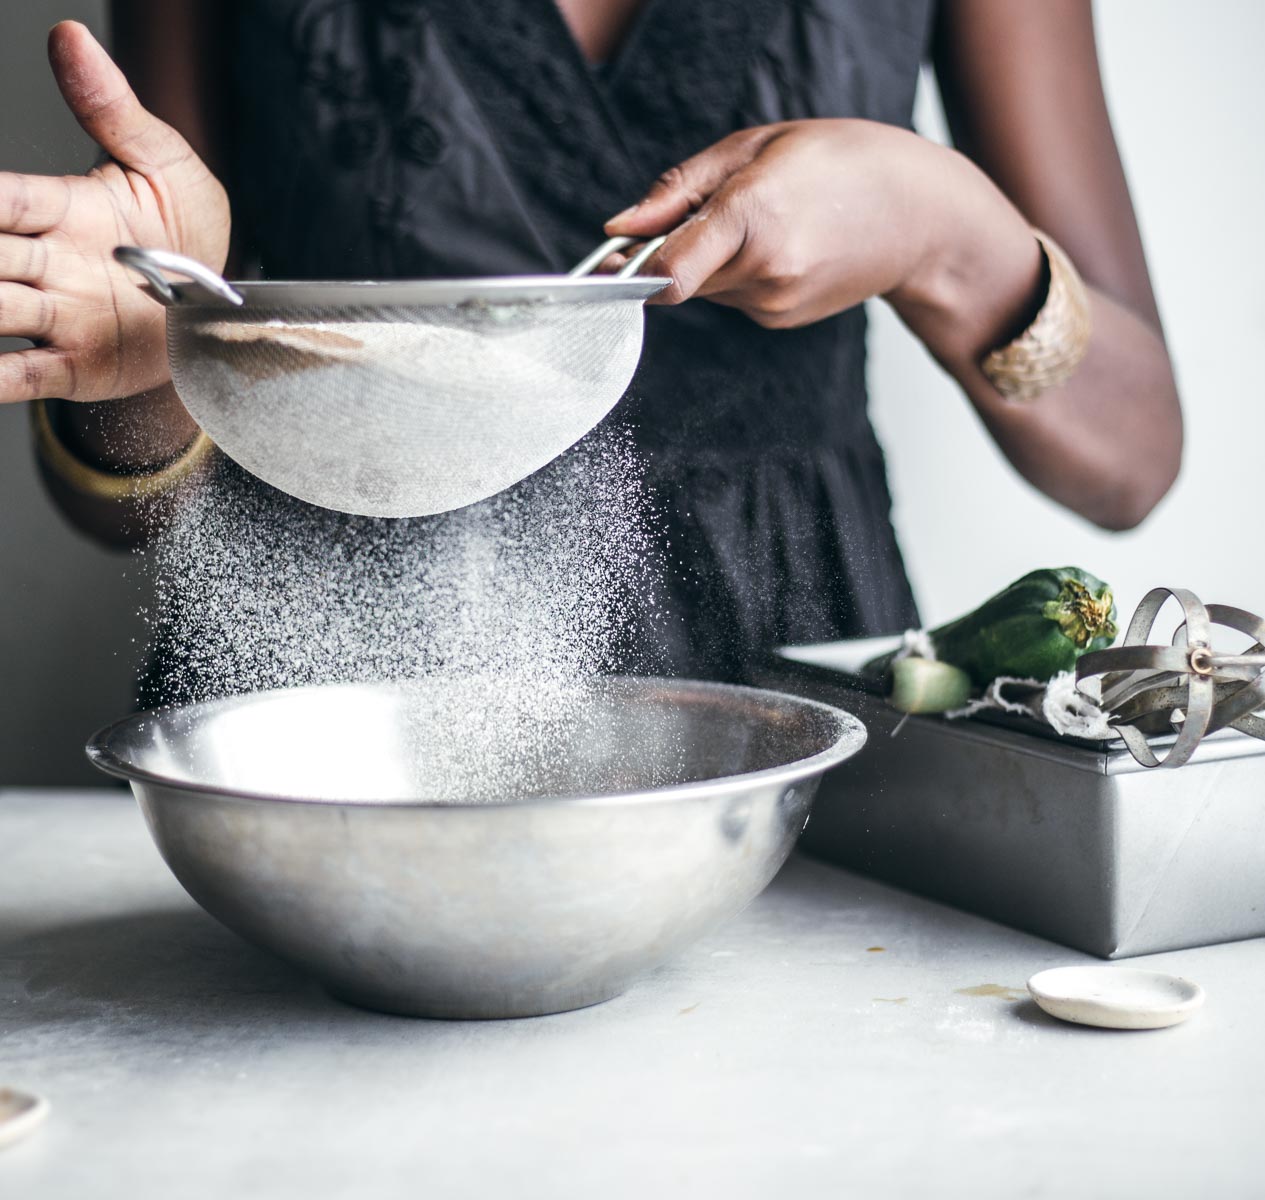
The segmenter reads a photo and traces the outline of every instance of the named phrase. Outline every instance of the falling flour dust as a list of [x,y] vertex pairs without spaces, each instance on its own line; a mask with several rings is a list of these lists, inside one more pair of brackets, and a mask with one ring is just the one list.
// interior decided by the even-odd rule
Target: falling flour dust
[[436,721],[456,736],[427,740],[429,784],[454,799],[498,796],[527,778],[544,787],[552,756],[565,744],[593,676],[617,670],[653,671],[656,559],[652,516],[637,455],[626,433],[606,426],[542,471],[488,501],[437,517],[398,521],[357,517],[316,508],[271,489],[227,461],[171,502],[146,551],[156,592],[146,616],[151,648],[141,691],[145,702],[182,704],[260,690],[342,682],[443,680],[443,712],[417,712],[418,729]]

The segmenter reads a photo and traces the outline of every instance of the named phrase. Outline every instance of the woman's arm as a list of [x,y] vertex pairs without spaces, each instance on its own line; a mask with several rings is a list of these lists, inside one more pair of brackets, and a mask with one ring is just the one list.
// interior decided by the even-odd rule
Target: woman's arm
[[[1007,0],[946,0],[938,44],[956,129],[978,161],[889,126],[854,120],[801,121],[742,132],[664,174],[641,203],[608,224],[610,233],[654,235],[689,217],[647,268],[675,277],[664,303],[699,295],[740,308],[766,327],[806,324],[877,295],[884,296],[962,387],[1013,464],[1042,491],[1102,526],[1125,529],[1139,522],[1168,490],[1180,464],[1180,408],[1098,79],[1089,0],[1055,0],[1020,7]],[[1094,333],[1087,358],[1070,381],[1030,402],[1005,400],[982,373],[979,360],[1026,328],[1045,295],[1044,261],[1030,226],[1042,227],[1066,248],[1090,284]]]
[[1026,219],[1061,243],[1090,287],[1093,334],[1087,358],[1068,384],[1028,405],[1005,402],[979,373],[976,362],[959,361],[954,371],[999,445],[1022,474],[1047,494],[1105,526],[1126,529],[1142,520],[1171,486],[1180,466],[1182,435],[1180,404],[1134,213],[1104,99],[1095,44],[1091,0],[1046,0],[1036,5],[1017,5],[1009,0],[945,0],[935,44],[936,67],[955,144],[987,173]]

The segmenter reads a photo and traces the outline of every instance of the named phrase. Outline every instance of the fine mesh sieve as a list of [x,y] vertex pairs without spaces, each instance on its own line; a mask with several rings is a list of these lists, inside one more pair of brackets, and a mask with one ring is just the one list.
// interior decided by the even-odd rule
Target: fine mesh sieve
[[[119,247],[114,257],[146,276],[149,293],[167,306],[167,344],[173,383],[184,406],[224,453],[267,483],[310,503],[363,516],[402,517],[449,511],[491,496],[546,465],[591,430],[619,400],[634,373],[642,346],[644,300],[669,284],[667,279],[635,276],[663,239],[645,244],[614,277],[590,274],[611,253],[630,247],[632,239],[616,238],[601,245],[566,276],[533,276],[456,280],[383,282],[227,282],[196,261],[164,251]],[[189,283],[171,282],[166,273],[185,276]]]

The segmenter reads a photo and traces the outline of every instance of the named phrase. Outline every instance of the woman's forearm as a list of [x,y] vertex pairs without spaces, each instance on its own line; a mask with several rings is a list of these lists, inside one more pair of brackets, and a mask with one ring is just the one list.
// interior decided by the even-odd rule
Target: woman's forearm
[[87,462],[116,472],[143,474],[158,469],[180,454],[197,434],[197,427],[177,397],[173,387],[168,385],[136,396],[88,404],[50,400],[50,416],[60,438],[69,450]]
[[[199,432],[169,384],[150,393],[124,399],[85,404],[57,400],[43,401],[45,417],[36,414],[38,460],[49,497],[73,526],[94,539],[115,547],[132,548],[144,543],[166,510],[147,501],[144,484],[158,472],[180,470]],[[84,485],[83,478],[102,480],[110,486]],[[46,439],[65,450],[50,454]]]
[[1167,491],[1180,467],[1182,432],[1180,404],[1166,348],[1157,327],[1100,290],[1089,288],[1092,334],[1087,356],[1068,382],[1029,401],[1003,398],[979,367],[986,353],[1016,337],[1031,321],[1044,298],[1047,279],[1043,255],[1024,218],[992,187],[996,203],[984,207],[977,192],[971,211],[956,211],[950,194],[934,218],[926,261],[889,298],[900,315],[962,387],[1001,449],[1023,477],[1052,498],[1106,529],[1127,529],[1139,523]]
[[1007,400],[999,395],[975,364],[959,380],[995,440],[1021,475],[1052,498],[1104,528],[1121,531],[1138,525],[1151,511],[1175,481],[1181,464],[1183,433],[1179,397],[1164,342],[1150,325],[1101,292],[1090,288],[1092,333],[1088,354],[1069,382],[1030,401]]
[[1105,527],[1124,528],[1136,524],[1167,490],[1181,463],[1182,423],[1178,396],[1125,176],[1117,151],[1099,71],[1090,0],[1018,6],[1010,0],[944,0],[932,51],[953,138],[1028,220],[1053,237],[1071,257],[1090,288],[1092,336],[1088,355],[1069,382],[1027,404],[1004,401],[978,371],[978,356],[948,364],[1006,454],[1022,474],[1047,493]]

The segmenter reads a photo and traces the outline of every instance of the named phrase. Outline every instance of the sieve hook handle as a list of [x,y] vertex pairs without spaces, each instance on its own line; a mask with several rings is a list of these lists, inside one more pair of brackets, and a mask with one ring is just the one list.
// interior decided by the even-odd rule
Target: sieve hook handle
[[652,239],[646,243],[644,247],[629,259],[627,263],[616,273],[618,278],[629,278],[635,276],[644,264],[667,240],[667,236],[663,235]]
[[218,274],[194,259],[165,250],[140,248],[131,246],[119,246],[113,251],[116,262],[143,275],[150,285],[157,299],[166,306],[175,306],[182,302],[163,272],[169,272],[183,276],[200,284],[218,300],[228,306],[239,307],[244,303],[244,298]]
[[[637,243],[640,239],[624,236],[617,236],[609,239],[594,250],[568,272],[569,277],[588,276],[612,254],[619,252]],[[616,278],[629,278],[636,275],[640,268],[666,242],[666,235],[651,239],[616,272]]]

